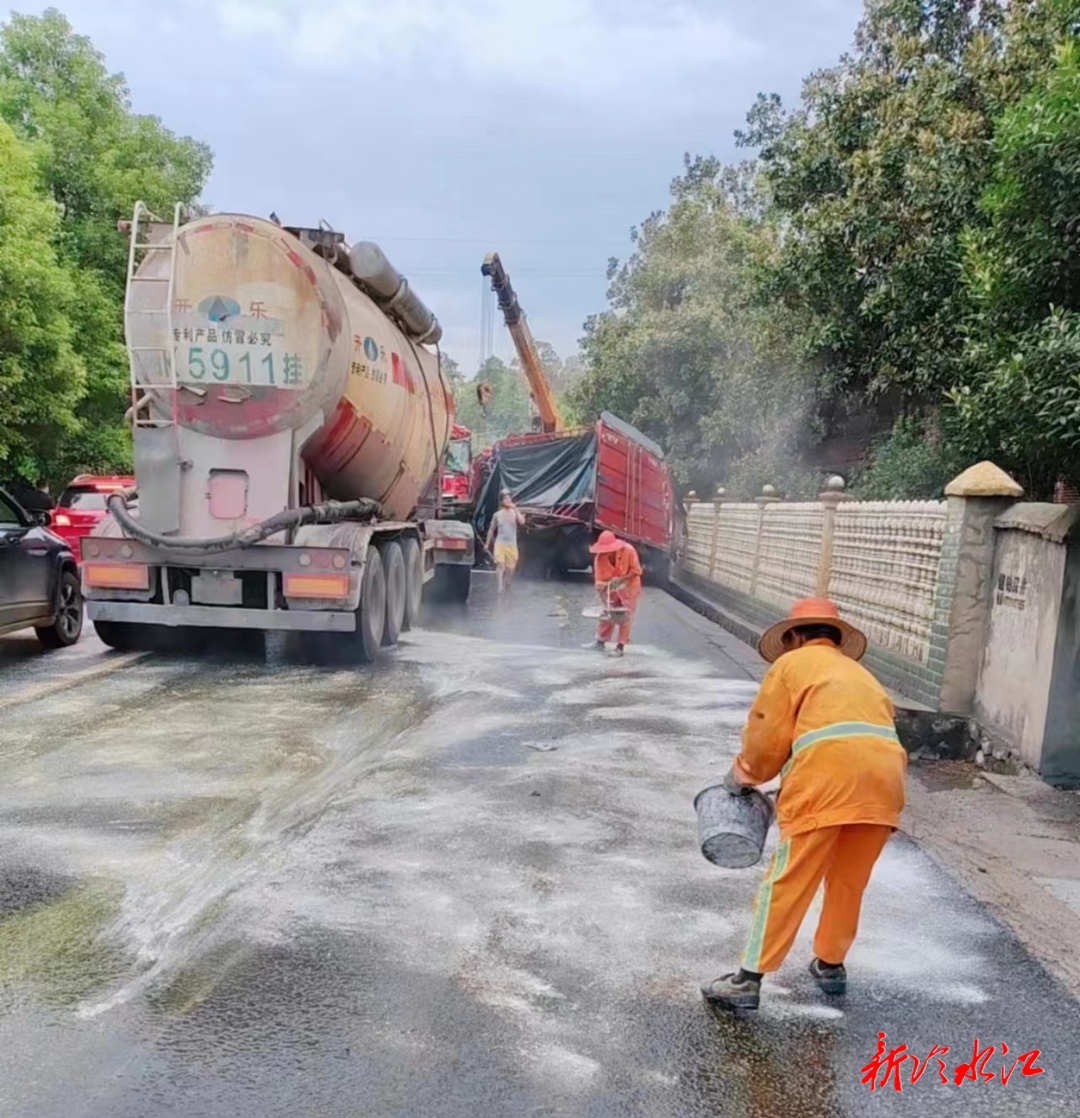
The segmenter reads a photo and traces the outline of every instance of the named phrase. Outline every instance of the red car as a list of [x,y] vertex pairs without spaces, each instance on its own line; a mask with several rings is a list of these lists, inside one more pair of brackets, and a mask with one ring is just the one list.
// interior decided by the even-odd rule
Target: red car
[[50,530],[66,541],[78,561],[80,553],[79,541],[90,534],[96,524],[107,515],[107,499],[113,493],[134,489],[136,478],[128,476],[104,476],[80,475],[70,482],[61,494],[56,507],[51,514]]

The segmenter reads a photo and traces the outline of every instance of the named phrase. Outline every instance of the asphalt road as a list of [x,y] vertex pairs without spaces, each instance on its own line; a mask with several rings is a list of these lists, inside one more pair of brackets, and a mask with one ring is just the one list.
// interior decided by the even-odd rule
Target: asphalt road
[[[691,797],[732,758],[752,691],[746,649],[657,590],[645,593],[631,650],[621,662],[584,650],[586,585],[518,582],[509,600],[496,601],[490,576],[478,575],[469,610],[437,613],[376,671],[305,668],[273,645],[265,662],[115,657],[90,636],[74,650],[45,657],[23,638],[0,641],[0,1115],[113,1118],[279,1116],[394,1118],[624,1116],[663,1118],[825,1118],[880,1115],[1077,1115],[1079,1005],[909,840],[892,842],[868,891],[862,934],[849,959],[851,993],[830,1005],[806,976],[810,926],[753,1017],[738,1021],[706,1012],[696,987],[737,961],[760,871],[718,871],[698,854]],[[973,1043],[998,1046],[986,1074],[1035,1047],[1045,1074],[992,1082],[941,1083],[936,1059],[917,1082],[870,1092],[861,1079],[882,1032],[920,1057],[947,1044],[947,1071],[971,1057]]]

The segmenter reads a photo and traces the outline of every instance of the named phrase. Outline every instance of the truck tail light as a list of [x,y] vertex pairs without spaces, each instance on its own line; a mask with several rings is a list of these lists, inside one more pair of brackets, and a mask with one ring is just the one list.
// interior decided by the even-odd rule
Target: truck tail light
[[58,526],[71,526],[71,518],[66,514],[59,513],[55,515],[55,524]]
[[302,574],[284,573],[283,584],[284,593],[287,598],[311,598],[342,599],[348,597],[349,587],[349,576],[345,574],[319,573],[306,573]]
[[148,590],[150,584],[149,567],[144,564],[98,562],[84,562],[82,570],[85,585],[91,587],[115,589]]
[[434,545],[437,549],[456,550],[467,550],[469,541],[463,538],[448,538],[437,538]]

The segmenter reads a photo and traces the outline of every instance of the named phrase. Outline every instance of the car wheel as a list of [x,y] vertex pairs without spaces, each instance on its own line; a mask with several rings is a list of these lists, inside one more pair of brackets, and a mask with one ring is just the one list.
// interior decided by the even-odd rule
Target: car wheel
[[65,570],[61,573],[57,594],[56,613],[54,623],[50,627],[34,629],[43,649],[52,650],[67,647],[76,643],[81,635],[83,624],[83,600],[79,578],[72,570]]

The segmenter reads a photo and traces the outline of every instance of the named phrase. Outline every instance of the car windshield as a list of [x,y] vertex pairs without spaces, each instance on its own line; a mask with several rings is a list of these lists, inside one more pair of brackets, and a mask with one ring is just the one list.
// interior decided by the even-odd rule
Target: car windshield
[[68,488],[62,492],[59,503],[60,507],[68,508],[84,512],[97,511],[105,511],[107,507],[107,499],[110,494],[91,488]]
[[446,469],[451,472],[458,473],[467,473],[470,468],[471,449],[469,440],[458,440],[449,444],[446,454]]

